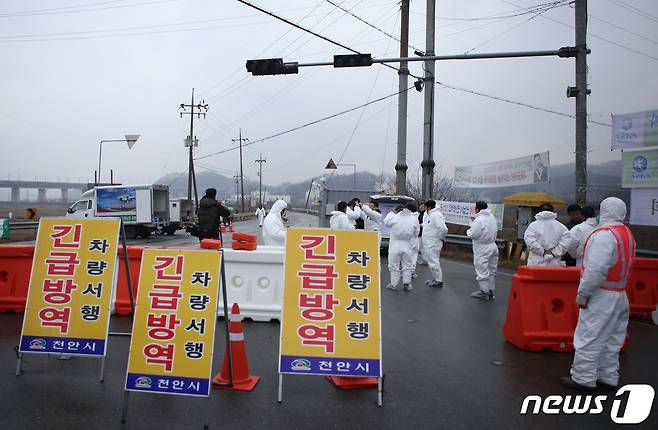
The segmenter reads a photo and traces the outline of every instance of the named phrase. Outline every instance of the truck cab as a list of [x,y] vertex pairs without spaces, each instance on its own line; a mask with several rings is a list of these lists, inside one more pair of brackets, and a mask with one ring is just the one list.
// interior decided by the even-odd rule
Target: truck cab
[[95,208],[95,203],[94,190],[90,190],[83,193],[80,197],[67,211],[66,218],[79,219],[90,218],[94,218]]

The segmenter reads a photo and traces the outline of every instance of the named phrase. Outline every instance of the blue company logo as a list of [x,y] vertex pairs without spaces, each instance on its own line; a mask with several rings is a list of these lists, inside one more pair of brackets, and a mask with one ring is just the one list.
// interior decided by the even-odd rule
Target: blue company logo
[[622,129],[626,131],[627,131],[632,128],[632,120],[629,116],[622,121]]
[[648,168],[648,162],[647,158],[641,155],[637,155],[633,160],[632,163],[632,167],[635,172],[640,173],[646,172]]
[[135,387],[140,388],[151,388],[152,381],[150,377],[141,376],[135,380]]
[[310,371],[311,369],[311,363],[309,360],[305,359],[295,359],[291,364],[291,369],[297,371]]
[[33,350],[42,350],[46,348],[46,341],[43,339],[32,339],[29,344],[29,348]]

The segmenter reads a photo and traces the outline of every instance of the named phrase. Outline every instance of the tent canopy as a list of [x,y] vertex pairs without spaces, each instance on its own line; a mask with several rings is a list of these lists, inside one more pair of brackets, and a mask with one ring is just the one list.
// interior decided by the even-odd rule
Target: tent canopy
[[549,203],[556,207],[566,207],[566,202],[558,198],[549,193],[541,192],[520,192],[508,196],[503,199],[503,203],[506,205],[533,207],[538,207],[544,203]]

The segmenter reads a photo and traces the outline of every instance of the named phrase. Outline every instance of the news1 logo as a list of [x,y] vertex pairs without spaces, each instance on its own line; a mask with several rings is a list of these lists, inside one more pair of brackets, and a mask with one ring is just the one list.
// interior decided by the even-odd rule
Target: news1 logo
[[[608,399],[607,395],[551,395],[544,398],[537,395],[529,395],[524,400],[519,414],[524,415],[529,413],[533,415],[544,414],[575,414],[579,415],[586,414],[597,415],[603,413]],[[652,386],[644,384],[630,384],[622,387],[617,391],[612,401],[612,406],[610,410],[610,419],[617,424],[639,424],[646,420],[651,412],[655,392]]]

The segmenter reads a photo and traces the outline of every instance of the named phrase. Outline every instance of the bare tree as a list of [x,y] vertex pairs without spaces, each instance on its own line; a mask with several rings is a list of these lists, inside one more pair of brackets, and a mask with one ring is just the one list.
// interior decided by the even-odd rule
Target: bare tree
[[[432,200],[457,201],[468,202],[477,200],[477,195],[470,190],[466,189],[453,187],[453,181],[451,177],[448,177],[440,167],[436,167],[435,169]],[[414,172],[407,174],[407,195],[413,198],[418,202],[422,201],[422,184],[421,173],[420,167]],[[386,194],[395,194],[395,177],[391,175],[387,175],[382,182],[382,188]]]

